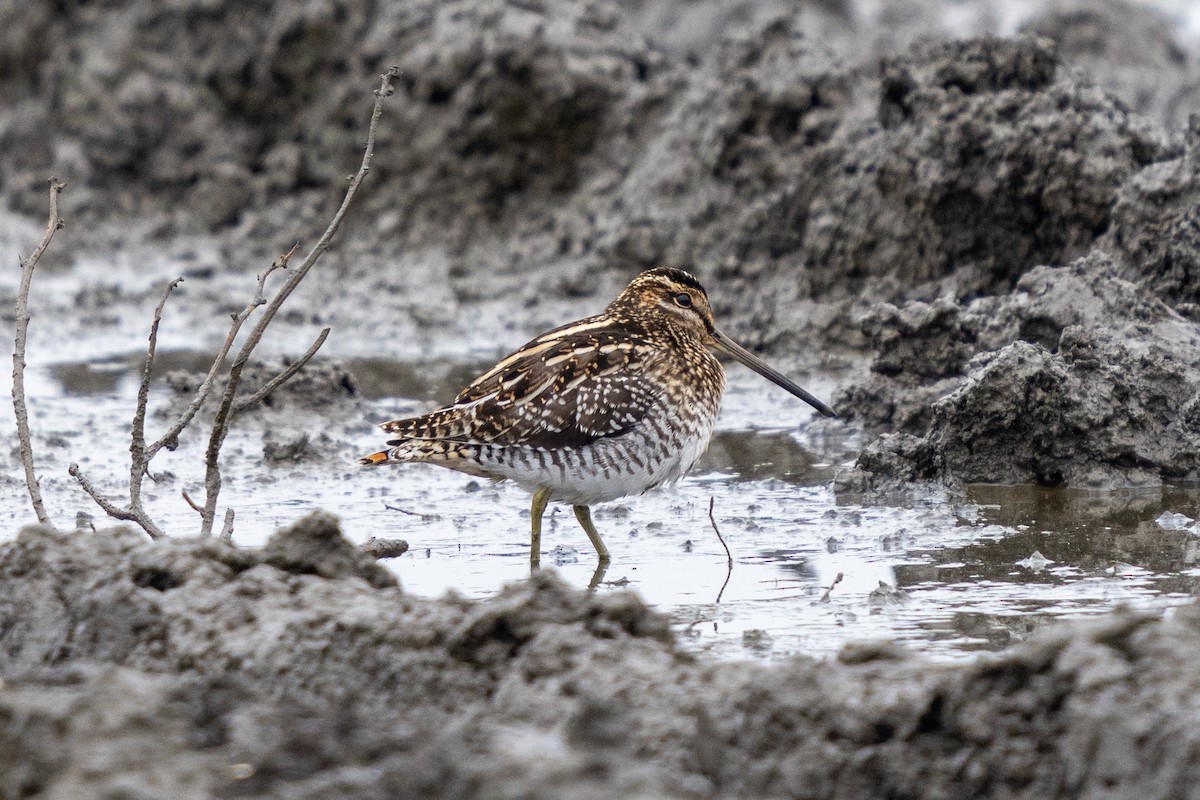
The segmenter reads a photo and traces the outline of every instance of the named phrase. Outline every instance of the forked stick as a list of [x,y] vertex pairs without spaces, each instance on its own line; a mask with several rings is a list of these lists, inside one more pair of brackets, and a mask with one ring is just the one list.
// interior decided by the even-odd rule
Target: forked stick
[[[265,283],[276,270],[286,270],[299,245],[278,257],[257,279],[255,294],[245,308],[233,314],[230,329],[208,372],[182,414],[162,436],[152,443],[146,444],[144,431],[150,380],[156,351],[158,329],[167,298],[183,278],[174,280],[166,289],[156,309],[150,332],[147,356],[133,421],[131,441],[130,504],[124,509],[103,496],[76,464],[70,464],[69,472],[104,511],[115,518],[135,522],[153,539],[166,535],[146,513],[141,501],[141,486],[150,462],[162,448],[176,449],[179,437],[203,406],[244,324],[259,306],[267,308],[233,361],[224,393],[214,421],[206,454],[206,502],[202,508],[184,492],[184,500],[202,516],[201,535],[211,535],[221,481],[218,462],[220,451],[232,417],[263,400],[301,370],[325,342],[331,329],[324,328],[306,352],[250,396],[235,400],[243,369],[279,308],[327,248],[338,229],[358,188],[368,171],[374,148],[375,133],[385,99],[392,94],[391,80],[399,74],[395,67],[382,76],[368,130],[366,147],[359,171],[353,176],[342,204],[322,236],[297,269],[289,271],[288,278],[268,303]],[[221,536],[227,540],[233,536],[234,510],[227,509]]]
[[226,388],[215,418],[206,453],[205,501],[201,526],[201,536],[211,536],[222,481],[219,466],[220,451],[228,431],[230,421],[235,412],[235,398],[244,368],[276,313],[328,247],[338,230],[359,187],[369,171],[374,148],[377,125],[382,113],[383,101],[393,93],[392,80],[400,74],[398,68],[393,67],[382,75],[369,125],[363,157],[357,173],[351,177],[348,188],[341,205],[323,234],[296,269],[289,272],[288,278],[273,297],[232,363]]

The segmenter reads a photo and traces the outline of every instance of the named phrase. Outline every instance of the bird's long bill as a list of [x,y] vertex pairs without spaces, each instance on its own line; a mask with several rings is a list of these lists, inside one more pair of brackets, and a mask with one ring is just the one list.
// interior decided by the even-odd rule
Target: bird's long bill
[[718,347],[739,362],[792,394],[808,403],[826,417],[837,417],[836,413],[827,405],[819,400],[807,391],[742,347],[715,328],[710,335]]

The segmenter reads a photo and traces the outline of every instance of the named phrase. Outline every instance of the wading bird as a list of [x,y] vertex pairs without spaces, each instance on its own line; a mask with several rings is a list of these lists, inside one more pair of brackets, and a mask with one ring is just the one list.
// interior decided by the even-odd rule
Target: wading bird
[[683,476],[708,448],[726,383],[722,366],[709,348],[719,349],[828,416],[836,416],[829,407],[717,330],[706,292],[693,275],[677,269],[657,268],[639,274],[601,314],[557,328],[532,340],[475,380],[448,406],[418,417],[386,422],[380,427],[391,436],[387,449],[359,460],[364,466],[420,461],[491,479],[510,479],[532,492],[531,568],[540,564],[542,517],[550,500],[569,503],[600,558],[594,586],[611,558],[591,519],[589,506],[645,491]]

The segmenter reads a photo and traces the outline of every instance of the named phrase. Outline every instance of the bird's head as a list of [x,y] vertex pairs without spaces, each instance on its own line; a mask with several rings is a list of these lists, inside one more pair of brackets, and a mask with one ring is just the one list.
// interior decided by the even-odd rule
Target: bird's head
[[641,272],[610,305],[608,311],[611,315],[635,317],[657,327],[672,328],[690,333],[703,342],[708,343],[715,328],[712,310],[705,290],[696,278],[689,273],[675,268],[657,268]]
[[831,417],[837,416],[830,407],[729,338],[716,327],[706,291],[696,278],[689,273],[679,269],[662,267],[644,271],[634,278],[625,289],[609,306],[606,313],[615,318],[636,319],[649,328],[669,335],[673,333],[694,337],[704,344],[719,350],[816,408],[823,415]]

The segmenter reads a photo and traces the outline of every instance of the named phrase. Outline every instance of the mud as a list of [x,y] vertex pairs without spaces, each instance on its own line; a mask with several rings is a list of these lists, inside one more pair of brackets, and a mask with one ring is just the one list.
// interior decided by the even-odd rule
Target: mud
[[1170,19],[1135,3],[1121,2],[1102,3],[1062,2],[1038,12],[1020,27],[1021,32],[1046,37],[1055,41],[1064,60],[1115,95],[1138,114],[1154,119],[1169,129],[1183,129],[1194,110],[1200,86],[1196,54],[1180,39],[1177,27]]
[[[1200,161],[1200,48],[1168,14],[1126,3],[869,3],[429,1],[406,3],[35,2],[0,7],[0,243],[26,253],[39,234],[48,174],[71,181],[60,211],[68,221],[37,276],[30,353],[52,354],[64,392],[119,394],[164,284],[184,275],[159,332],[165,378],[155,383],[154,411],[168,414],[187,396],[266,263],[324,227],[358,158],[376,74],[396,63],[403,73],[382,120],[372,174],[339,241],[274,325],[245,390],[267,381],[329,324],[323,357],[251,415],[225,462],[230,494],[249,507],[238,524],[285,525],[262,549],[184,540],[150,543],[129,530],[62,533],[28,528],[0,548],[0,796],[576,797],[1194,796],[1197,777],[1196,606],[1041,627],[1049,617],[956,613],[954,626],[1017,644],[998,655],[949,666],[889,642],[847,646],[836,661],[716,662],[679,641],[680,625],[619,588],[584,594],[548,572],[483,599],[418,597],[344,538],[328,514],[296,519],[316,468],[343,472],[379,415],[408,413],[449,395],[498,349],[600,306],[637,270],[664,264],[692,268],[709,288],[721,326],[792,373],[835,383],[840,423],[804,424],[748,448],[716,443],[718,466],[754,481],[784,476],[766,513],[729,511],[742,533],[772,527],[771,551],[818,596],[810,527],[833,557],[866,511],[902,519],[871,553],[918,548],[946,525],[981,529],[936,562],[903,563],[858,611],[901,607],[942,574],[999,582],[1041,552],[1090,579],[1151,566],[1166,595],[1194,596],[1195,533],[1148,521],[1195,504],[1172,493],[1200,479]],[[76,415],[59,397],[33,404],[45,491],[62,496],[68,459],[99,469],[123,459],[125,417]],[[1130,500],[1072,495],[1055,532],[1007,499],[948,508],[943,498],[991,496],[975,484],[1031,484],[1058,489],[1151,489]],[[356,538],[399,527],[364,506],[392,493],[383,482],[348,496]],[[686,489],[679,507],[660,501],[688,555],[699,538],[701,489]],[[164,470],[146,489],[155,514],[196,482]],[[671,532],[632,523],[622,505],[600,520],[663,549]],[[419,528],[402,530],[424,553],[465,543]],[[849,507],[815,497],[835,472],[838,495],[897,504]],[[514,507],[497,488],[468,484],[477,506]],[[745,630],[745,650],[770,652],[771,632]],[[754,412],[737,429],[796,427]],[[440,525],[502,525],[475,510]],[[693,602],[694,626],[724,619]],[[837,439],[816,458],[796,443]],[[854,605],[828,614],[852,626]]]
[[[1200,389],[1200,328],[1137,285],[1123,279],[1112,258],[1098,252],[1065,268],[1036,268],[1023,276],[1009,295],[978,300],[964,306],[947,302],[876,306],[861,322],[876,351],[872,378],[845,391],[841,406],[869,426],[899,431],[868,447],[857,465],[880,487],[915,478],[953,483],[1027,483],[1113,489],[1197,480],[1195,407]],[[844,488],[853,488],[863,476],[861,472],[842,476]]]
[[0,554],[0,629],[4,629],[0,785],[7,796],[116,796],[463,797],[740,796],[845,797],[1006,795],[1053,797],[1192,796],[1197,783],[1196,674],[1189,655],[1200,642],[1200,619],[1190,606],[1166,621],[1124,611],[1097,623],[1058,626],[1001,656],[961,667],[932,666],[916,655],[888,645],[848,648],[836,665],[800,658],[778,666],[697,661],[678,652],[666,622],[630,593],[586,594],[549,575],[511,586],[489,601],[425,600],[359,576],[351,564],[316,575],[311,560],[355,550],[318,514],[276,534],[263,555],[212,542],[147,542],[132,532],[113,530],[84,535],[27,529]]
[[[696,24],[686,45],[670,35],[670,12],[637,14],[600,3],[412,3],[396,14],[331,3],[251,6],[240,11],[235,35],[222,17],[183,3],[86,5],[51,17],[49,32],[28,38],[4,84],[15,100],[0,140],[5,202],[35,215],[46,168],[72,178],[64,209],[73,223],[107,231],[60,244],[94,252],[98,238],[132,236],[126,221],[115,234],[103,221],[138,219],[133,232],[153,237],[197,231],[222,231],[226,250],[264,258],[321,228],[355,159],[371,76],[392,62],[403,68],[402,88],[383,122],[372,179],[344,250],[346,295],[309,303],[347,323],[370,297],[390,296],[395,319],[379,319],[384,336],[445,325],[445,317],[412,300],[405,272],[434,268],[433,280],[457,306],[499,299],[533,308],[582,296],[607,296],[636,271],[660,263],[688,266],[722,287],[720,312],[733,332],[770,351],[821,364],[811,342],[859,344],[844,322],[852,299],[893,300],[908,296],[1006,291],[1025,270],[1082,256],[1111,225],[1116,194],[1149,165],[1180,154],[1166,130],[1074,75],[1049,39],[981,39],[900,46],[930,23],[914,6],[882,21],[895,37],[880,65],[860,45],[876,32],[839,4],[766,5],[751,13],[738,3],[700,4],[729,26]],[[239,258],[195,275],[202,282],[246,264]]]

